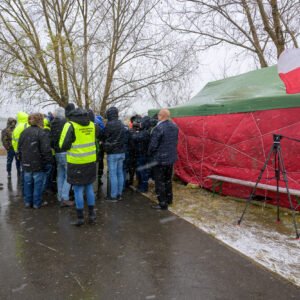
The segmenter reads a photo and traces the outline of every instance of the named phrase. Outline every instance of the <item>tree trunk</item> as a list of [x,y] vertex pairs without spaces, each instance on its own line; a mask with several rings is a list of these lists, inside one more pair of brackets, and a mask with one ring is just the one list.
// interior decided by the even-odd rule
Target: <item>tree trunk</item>
[[249,6],[246,0],[242,0],[242,4],[245,11],[250,29],[253,40],[253,46],[255,47],[256,51],[260,64],[262,68],[267,67],[268,67],[268,65],[264,56],[263,50],[261,47],[257,32],[251,13]]
[[279,57],[281,53],[285,50],[285,41],[281,25],[280,14],[279,10],[278,9],[278,5],[277,0],[271,0],[270,5],[271,3],[272,15],[274,24],[274,28],[277,42],[276,44],[277,52],[277,57]]

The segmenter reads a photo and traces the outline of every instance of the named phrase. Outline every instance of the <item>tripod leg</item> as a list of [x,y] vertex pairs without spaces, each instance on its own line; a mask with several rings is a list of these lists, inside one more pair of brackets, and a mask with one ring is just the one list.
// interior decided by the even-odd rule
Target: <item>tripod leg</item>
[[295,209],[292,202],[291,197],[289,190],[288,184],[288,180],[286,171],[282,155],[281,149],[279,146],[278,152],[280,168],[283,175],[283,179],[285,183],[286,188],[289,202],[292,213],[293,223],[295,230],[296,234],[296,238],[299,239],[300,237],[299,232],[297,226],[295,211]]
[[256,193],[257,186],[258,184],[261,180],[264,172],[269,162],[272,155],[276,148],[274,144],[273,144],[270,151],[269,152],[266,160],[261,170],[254,187],[253,188],[251,193],[248,199],[247,200],[245,207],[239,220],[238,221],[238,225],[240,225],[248,208],[250,203],[253,199],[253,198]]
[[277,222],[280,222],[280,206],[279,208],[280,200],[279,188],[280,174],[280,163],[279,154],[280,150],[279,147],[276,151],[275,158],[275,169],[276,187],[277,187],[276,191],[276,195],[277,213]]

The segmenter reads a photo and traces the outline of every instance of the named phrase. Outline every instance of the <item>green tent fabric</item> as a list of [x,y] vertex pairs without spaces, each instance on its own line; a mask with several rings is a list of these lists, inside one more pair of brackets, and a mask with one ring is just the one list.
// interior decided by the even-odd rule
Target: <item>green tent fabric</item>
[[[170,108],[172,117],[197,116],[224,114],[244,112],[250,112],[262,110],[266,110],[283,108],[300,107],[300,94],[286,94],[285,86],[279,77],[277,70],[277,66],[272,66],[229,78],[208,83],[201,91],[188,102],[184,104]],[[148,115],[154,115],[158,110],[150,110]]]

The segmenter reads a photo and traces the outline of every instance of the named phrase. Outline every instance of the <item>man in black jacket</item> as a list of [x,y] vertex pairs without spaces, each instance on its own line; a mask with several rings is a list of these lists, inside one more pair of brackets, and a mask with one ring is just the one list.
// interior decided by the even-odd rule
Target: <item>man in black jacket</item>
[[136,119],[133,123],[133,127],[130,131],[130,142],[132,151],[131,155],[134,155],[135,166],[138,183],[138,191],[143,193],[148,191],[148,184],[149,174],[148,165],[147,154],[150,138],[150,134],[149,130],[150,126],[150,119],[151,118],[147,117]]
[[178,128],[170,119],[170,112],[166,109],[162,109],[157,116],[159,121],[152,131],[151,136],[150,143],[148,151],[148,155],[152,157],[154,166],[154,172],[155,186],[156,194],[160,205],[153,206],[154,209],[168,209],[168,205],[172,203],[173,198],[172,189],[172,177],[173,165],[177,159]]
[[105,128],[104,127],[103,142],[104,150],[107,154],[107,162],[109,171],[109,175],[111,191],[110,195],[106,201],[115,202],[122,199],[122,195],[124,187],[124,179],[123,164],[125,159],[126,137],[126,130],[124,125],[118,118],[118,109],[115,107],[110,107],[106,113],[106,117],[108,121]]
[[57,197],[61,207],[66,207],[73,206],[73,202],[69,201],[69,196],[71,185],[67,181],[67,168],[66,151],[61,150],[59,146],[59,142],[62,130],[66,122],[65,114],[65,110],[60,107],[55,110],[54,114],[54,118],[50,124],[51,130],[50,136],[51,140],[51,147],[54,149],[57,169]]
[[38,113],[29,116],[29,124],[32,125],[23,131],[20,137],[18,145],[18,151],[21,157],[22,167],[24,174],[24,187],[25,207],[28,208],[32,207],[37,209],[41,207],[42,201],[42,192],[44,177],[44,169],[47,164],[51,164],[52,160],[52,156],[50,144],[50,141],[43,129],[43,115]]

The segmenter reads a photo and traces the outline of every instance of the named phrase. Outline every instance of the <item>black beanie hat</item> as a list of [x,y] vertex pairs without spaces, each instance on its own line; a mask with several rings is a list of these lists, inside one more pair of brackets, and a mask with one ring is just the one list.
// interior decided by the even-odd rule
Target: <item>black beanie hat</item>
[[95,116],[94,112],[90,109],[88,109],[87,113],[88,111],[88,114],[90,121],[94,123],[95,121]]
[[73,103],[69,103],[65,108],[65,116],[68,117],[69,117],[73,110],[74,111],[75,109],[75,105]]

